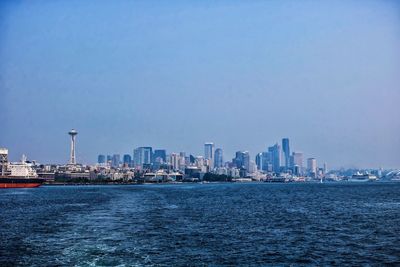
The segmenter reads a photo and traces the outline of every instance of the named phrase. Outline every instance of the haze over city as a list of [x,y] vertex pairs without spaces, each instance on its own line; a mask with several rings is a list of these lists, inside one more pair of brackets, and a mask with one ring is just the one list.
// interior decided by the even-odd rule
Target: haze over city
[[328,2],[260,1],[179,2],[83,1],[5,1],[0,4],[0,115],[1,123],[0,146],[9,147],[11,160],[17,160],[23,153],[41,162],[63,163],[69,160],[69,130],[74,127],[80,132],[77,141],[77,160],[83,163],[95,162],[99,153],[132,153],[134,148],[141,146],[164,148],[169,152],[185,152],[202,155],[204,142],[210,141],[223,148],[226,161],[232,158],[236,150],[248,150],[253,158],[283,137],[290,137],[292,150],[305,152],[306,157],[315,157],[335,168],[352,166],[393,168],[400,167],[400,122],[399,118],[400,80],[400,4],[395,1],[332,1]]

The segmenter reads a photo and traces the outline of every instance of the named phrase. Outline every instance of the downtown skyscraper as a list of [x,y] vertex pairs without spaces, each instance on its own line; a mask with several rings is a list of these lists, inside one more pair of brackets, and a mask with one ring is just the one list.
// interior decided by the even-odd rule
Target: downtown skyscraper
[[272,171],[276,173],[278,173],[280,172],[281,162],[281,146],[277,143],[273,146],[268,148],[268,151],[271,155]]
[[283,166],[285,167],[285,170],[288,170],[290,166],[290,152],[289,139],[287,138],[283,138],[282,141],[282,149],[284,161],[285,161]]
[[210,142],[208,142],[204,144],[204,158],[210,162],[210,167],[213,168],[214,162],[214,143]]
[[215,154],[214,167],[217,168],[223,167],[223,150],[221,148],[217,148],[215,151]]
[[133,154],[134,156],[133,158],[135,166],[142,167],[144,166],[142,165],[147,165],[151,164],[152,160],[152,147],[140,147],[135,149]]

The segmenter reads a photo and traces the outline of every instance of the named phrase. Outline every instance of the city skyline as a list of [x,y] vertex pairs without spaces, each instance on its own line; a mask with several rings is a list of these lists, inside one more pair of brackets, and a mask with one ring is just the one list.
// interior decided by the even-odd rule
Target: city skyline
[[[289,171],[297,174],[309,169],[309,161],[314,160],[313,169],[317,170],[322,169],[326,174],[327,166],[327,162],[319,158],[318,165],[315,157],[296,149],[290,146],[290,139],[286,137],[281,138],[281,143],[277,142],[266,149],[253,155],[247,150],[239,150],[231,157],[224,154],[224,149],[220,147],[216,146],[214,142],[205,142],[203,154],[198,154],[190,152],[184,150],[179,152],[166,150],[166,148],[162,148],[150,146],[142,146],[134,148],[132,154],[125,152],[119,153],[109,152],[96,154],[96,160],[89,162],[80,162],[76,160],[75,152],[76,150],[76,136],[78,133],[74,128],[67,133],[71,138],[69,157],[67,164],[73,165],[80,164],[86,165],[101,164],[109,164],[113,167],[118,167],[125,164],[139,169],[146,165],[153,166],[156,162],[161,163],[166,163],[174,165],[174,160],[184,160],[183,166],[188,166],[185,159],[194,157],[194,159],[201,158],[209,161],[206,165],[210,166],[211,169],[224,167],[228,164],[238,165],[237,168],[244,168],[249,171],[250,164],[254,164],[254,170],[269,172],[284,172]],[[65,164],[65,162],[41,162],[36,159],[30,158],[32,160],[42,164]],[[235,160],[244,156],[247,158],[245,163],[238,164]],[[362,169],[370,169],[367,167],[363,167],[355,166],[349,168]],[[11,152],[9,159],[14,160]],[[335,171],[345,167],[336,167]],[[22,157],[27,156],[22,153]],[[386,168],[389,169],[397,169],[395,168]],[[379,169],[383,168],[379,165]],[[267,165],[264,164],[268,161]]]
[[79,3],[79,9],[64,1],[55,2],[45,1],[23,3],[5,0],[1,4],[0,51],[1,62],[0,107],[1,130],[0,146],[9,148],[10,159],[16,161],[23,154],[42,162],[64,163],[68,161],[70,141],[64,133],[72,128],[79,130],[76,157],[80,163],[93,163],[101,150],[113,154],[131,154],[134,148],[144,146],[166,149],[170,152],[186,151],[202,156],[204,142],[211,141],[224,150],[225,161],[242,149],[249,151],[252,159],[284,136],[294,141],[291,148],[328,163],[331,168],[349,167],[370,168],[399,168],[400,130],[399,111],[400,27],[399,3],[394,1],[302,2],[289,1],[275,2],[233,2],[229,1],[192,3],[178,2],[163,3],[118,1],[114,3],[100,2]]

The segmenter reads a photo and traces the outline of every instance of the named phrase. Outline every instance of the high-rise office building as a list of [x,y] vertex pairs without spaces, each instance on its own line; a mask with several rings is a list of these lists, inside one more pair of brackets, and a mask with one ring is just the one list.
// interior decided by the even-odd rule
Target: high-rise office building
[[258,153],[256,156],[255,160],[256,164],[258,170],[262,170],[262,166],[263,162],[262,155],[264,153]]
[[283,138],[282,141],[283,159],[284,157],[285,163],[284,161],[285,170],[287,170],[290,166],[290,152],[289,139],[287,138]]
[[192,164],[196,163],[196,157],[192,155],[189,155],[189,163]]
[[270,171],[268,167],[271,166],[272,166],[272,157],[270,152],[264,152],[257,154],[256,159],[256,163],[258,170],[269,171]]
[[196,166],[200,168],[204,167],[205,163],[205,161],[204,157],[200,156],[196,156],[195,158],[195,162]]
[[106,159],[106,163],[109,165],[113,164],[112,163],[112,156],[111,155],[107,155]]
[[[204,144],[204,158],[209,160],[211,165],[215,164],[214,163],[214,143],[210,142]],[[211,168],[214,166],[210,166]]]
[[126,166],[131,166],[132,159],[131,155],[127,154],[126,153],[123,157],[123,164]]
[[98,161],[97,159],[98,164],[105,164],[106,162],[106,156],[101,154],[99,155],[98,156]]
[[120,155],[118,154],[114,154],[112,157],[112,162],[111,166],[114,167],[118,167],[120,163]]
[[248,171],[247,169],[248,173],[253,173],[257,171],[257,167],[255,162],[251,160],[249,162],[249,168]]
[[235,154],[235,158],[232,159],[232,161],[233,165],[237,168],[241,168],[243,164],[242,155],[242,151],[237,151]]
[[180,160],[181,158],[179,154],[175,153],[171,153],[170,156],[170,163],[174,171],[175,170],[179,170],[180,168]]
[[248,151],[238,151],[237,153],[236,151],[236,156],[234,160],[233,161],[237,168],[242,168],[248,170],[250,169],[250,156]]
[[179,155],[180,159],[179,157],[179,169],[183,171],[184,171],[186,164],[185,157],[186,159],[186,153],[184,152],[180,152]]
[[279,144],[277,143],[273,146],[268,148],[268,152],[271,153],[271,160],[272,168],[273,172],[278,173],[280,172],[281,162],[281,148]]
[[295,168],[293,167],[298,166],[299,170],[301,171],[303,168],[303,153],[301,152],[293,152],[290,161],[290,168]]
[[307,161],[307,169],[310,176],[315,177],[315,176],[317,173],[317,166],[316,159],[314,158],[308,158]]
[[139,167],[143,167],[143,165],[150,165],[152,162],[152,158],[153,154],[152,151],[152,147],[139,147],[134,150],[134,162],[135,166]]
[[214,167],[216,168],[220,168],[223,167],[223,150],[221,148],[217,148],[215,151]]
[[167,159],[166,161],[166,150],[164,149],[158,149],[154,150],[153,158],[153,162],[162,163],[166,163]]
[[323,173],[326,174],[327,174],[328,170],[327,164],[326,161],[323,165]]

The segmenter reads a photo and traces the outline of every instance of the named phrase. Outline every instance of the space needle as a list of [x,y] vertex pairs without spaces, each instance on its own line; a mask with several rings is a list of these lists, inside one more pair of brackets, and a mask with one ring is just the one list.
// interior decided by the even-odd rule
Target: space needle
[[72,165],[74,165],[76,164],[75,149],[75,143],[76,135],[79,133],[74,129],[73,129],[67,133],[71,136],[71,140],[70,155],[70,159],[69,163]]

